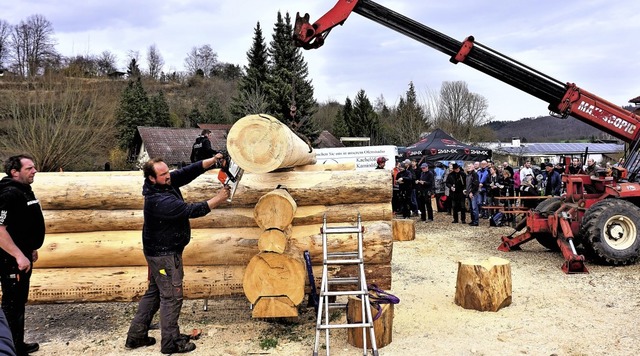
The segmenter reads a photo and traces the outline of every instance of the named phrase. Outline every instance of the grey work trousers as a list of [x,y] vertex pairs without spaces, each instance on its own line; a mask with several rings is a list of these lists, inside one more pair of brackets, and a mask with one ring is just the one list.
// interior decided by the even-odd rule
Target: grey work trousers
[[178,322],[183,301],[183,278],[184,274],[181,254],[176,253],[171,255],[155,257],[145,256],[149,269],[149,285],[147,290],[140,300],[137,312],[133,319],[128,332],[129,337],[138,339],[147,337],[150,324],[156,312],[160,310],[161,344],[161,350],[170,350],[178,340],[180,333]]

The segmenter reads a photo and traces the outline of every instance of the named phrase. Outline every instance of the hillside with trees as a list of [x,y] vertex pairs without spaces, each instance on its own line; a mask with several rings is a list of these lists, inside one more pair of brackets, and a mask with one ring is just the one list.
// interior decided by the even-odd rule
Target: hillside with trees
[[513,137],[518,137],[524,142],[574,142],[583,141],[596,142],[599,140],[609,140],[613,139],[610,135],[590,125],[580,121],[572,117],[565,119],[561,119],[550,116],[544,116],[535,118],[526,118],[515,121],[492,121],[483,126],[495,133],[495,138],[501,142],[510,142]]
[[324,129],[338,136],[367,136],[373,145],[387,144],[406,146],[419,140],[421,135],[436,128],[442,128],[458,139],[467,142],[493,141],[496,137],[490,127],[487,101],[482,95],[470,92],[465,82],[443,82],[440,89],[422,101],[412,81],[407,84],[407,90],[394,105],[388,104],[383,96],[371,99],[364,88],[341,101],[319,103],[314,97],[314,89],[302,51],[291,41],[293,30],[290,15],[277,12],[271,40],[264,38],[260,22],[254,28],[252,42],[247,44],[246,65],[222,62],[214,48],[208,44],[196,45],[185,55],[184,71],[166,72],[161,49],[154,42],[148,46],[144,56],[137,50],[131,50],[126,58],[127,68],[117,68],[118,59],[111,51],[67,57],[57,53],[54,27],[43,15],[33,15],[17,24],[10,24],[0,18],[0,97],[0,149],[3,157],[23,151],[34,156],[40,170],[98,170],[108,161],[113,169],[131,169],[136,148],[134,142],[137,126],[196,127],[198,123],[218,123],[231,124],[247,114],[266,113],[276,117],[311,142]]

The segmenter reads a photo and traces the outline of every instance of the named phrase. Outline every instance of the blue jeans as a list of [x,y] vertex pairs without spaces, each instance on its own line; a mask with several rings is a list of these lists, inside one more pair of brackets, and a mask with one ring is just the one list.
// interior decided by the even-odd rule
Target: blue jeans
[[471,223],[478,224],[479,222],[479,210],[482,202],[482,198],[480,194],[477,193],[473,195],[473,198],[468,198],[469,200],[470,205],[471,209],[470,208]]

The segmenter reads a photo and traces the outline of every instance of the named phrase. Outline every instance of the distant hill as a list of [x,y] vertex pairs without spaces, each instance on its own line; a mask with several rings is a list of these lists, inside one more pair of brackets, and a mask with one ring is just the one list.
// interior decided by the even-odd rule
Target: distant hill
[[521,138],[523,142],[572,142],[590,140],[594,138],[599,139],[612,139],[611,136],[592,126],[582,122],[572,117],[565,119],[560,119],[549,116],[534,118],[526,118],[516,121],[493,121],[484,125],[496,133],[496,138],[502,142],[510,142],[513,136]]

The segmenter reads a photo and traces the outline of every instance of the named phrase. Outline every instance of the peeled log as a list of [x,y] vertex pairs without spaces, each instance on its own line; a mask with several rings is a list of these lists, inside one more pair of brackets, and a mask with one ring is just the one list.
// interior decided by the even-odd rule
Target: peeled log
[[[78,268],[66,268],[38,269],[32,274],[29,298],[29,303],[103,302],[138,300],[146,292],[148,269],[145,265],[140,267]],[[185,266],[184,291],[186,299],[196,299],[235,296],[243,296],[242,281],[246,266]],[[391,264],[379,265],[372,264],[365,266],[365,273],[368,282],[377,284],[380,288],[391,289]],[[329,270],[330,278],[348,276],[353,276],[354,270]],[[316,285],[319,285],[322,271],[322,266],[312,266]]]
[[264,114],[246,116],[234,123],[227,136],[227,149],[231,157],[237,164],[248,172],[259,173],[266,173],[281,168],[313,164],[317,161],[315,153],[310,146],[285,125],[272,116]]
[[[235,194],[232,205],[234,208],[243,207],[253,208],[260,198],[280,185],[286,186],[293,199],[306,205],[322,205],[390,203],[392,194],[391,175],[385,170],[375,170],[365,173],[354,171],[337,171],[281,172],[265,174],[253,174],[245,173]],[[142,194],[143,177],[129,174],[115,175],[67,175],[60,173],[38,173],[32,187],[44,210],[63,209],[105,209],[109,210],[132,209],[142,209],[144,200]],[[181,188],[185,201],[190,202],[204,201],[209,199],[222,187],[215,174],[205,173],[186,186]],[[222,207],[231,205],[226,202]]]
[[415,240],[415,220],[409,219],[392,219],[392,232],[394,241],[410,241]]
[[256,204],[254,210],[254,218],[259,227],[264,230],[269,229],[276,229],[283,230],[292,223],[297,207],[296,203],[286,189],[280,188],[267,193],[260,198]]
[[287,296],[294,305],[299,305],[304,298],[304,288],[307,277],[306,269],[301,256],[297,258],[291,255],[268,252],[261,252],[253,257],[246,268],[243,280],[243,288],[245,295],[250,303],[254,304],[261,297]]
[[277,297],[260,297],[253,306],[252,311],[252,318],[263,318],[286,317],[298,317],[298,310],[296,305],[286,296],[281,296]]
[[284,253],[288,245],[288,237],[291,233],[291,228],[289,228],[289,232],[288,234],[282,230],[276,229],[265,230],[260,236],[258,242],[258,251],[265,252]]
[[[142,209],[112,210],[74,209],[76,210],[43,210],[47,233],[63,233],[101,231],[141,230],[143,223],[143,214]],[[293,225],[304,225],[321,224],[323,216],[326,212],[328,222],[355,222],[358,211],[361,215],[362,221],[389,221],[392,217],[391,203],[373,203],[371,204],[345,204],[326,206],[322,205],[298,206],[293,219]],[[218,208],[206,216],[190,220],[191,227],[195,229],[235,227],[257,227],[253,208]]]
[[[146,261],[142,253],[142,231],[108,231],[99,232],[47,234],[43,246],[39,251],[39,259],[33,268],[98,267],[135,266],[146,266]],[[246,265],[258,251],[258,240],[262,231],[258,228],[225,228],[221,229],[193,229],[191,241],[183,253],[185,265]],[[390,264],[392,257],[392,242],[390,226],[385,222],[365,222],[364,245],[365,263],[381,263]],[[320,225],[294,226],[288,243],[300,251],[309,250],[314,264],[322,263],[322,241],[320,233]],[[352,235],[332,235],[332,249],[338,251],[354,251],[357,247],[357,238]]]
[[458,263],[458,272],[456,286],[455,303],[466,309],[472,309],[480,311],[496,311],[511,304],[512,298],[512,289],[511,270],[509,261],[498,257],[490,257],[489,259],[481,262],[470,260],[463,260]]

